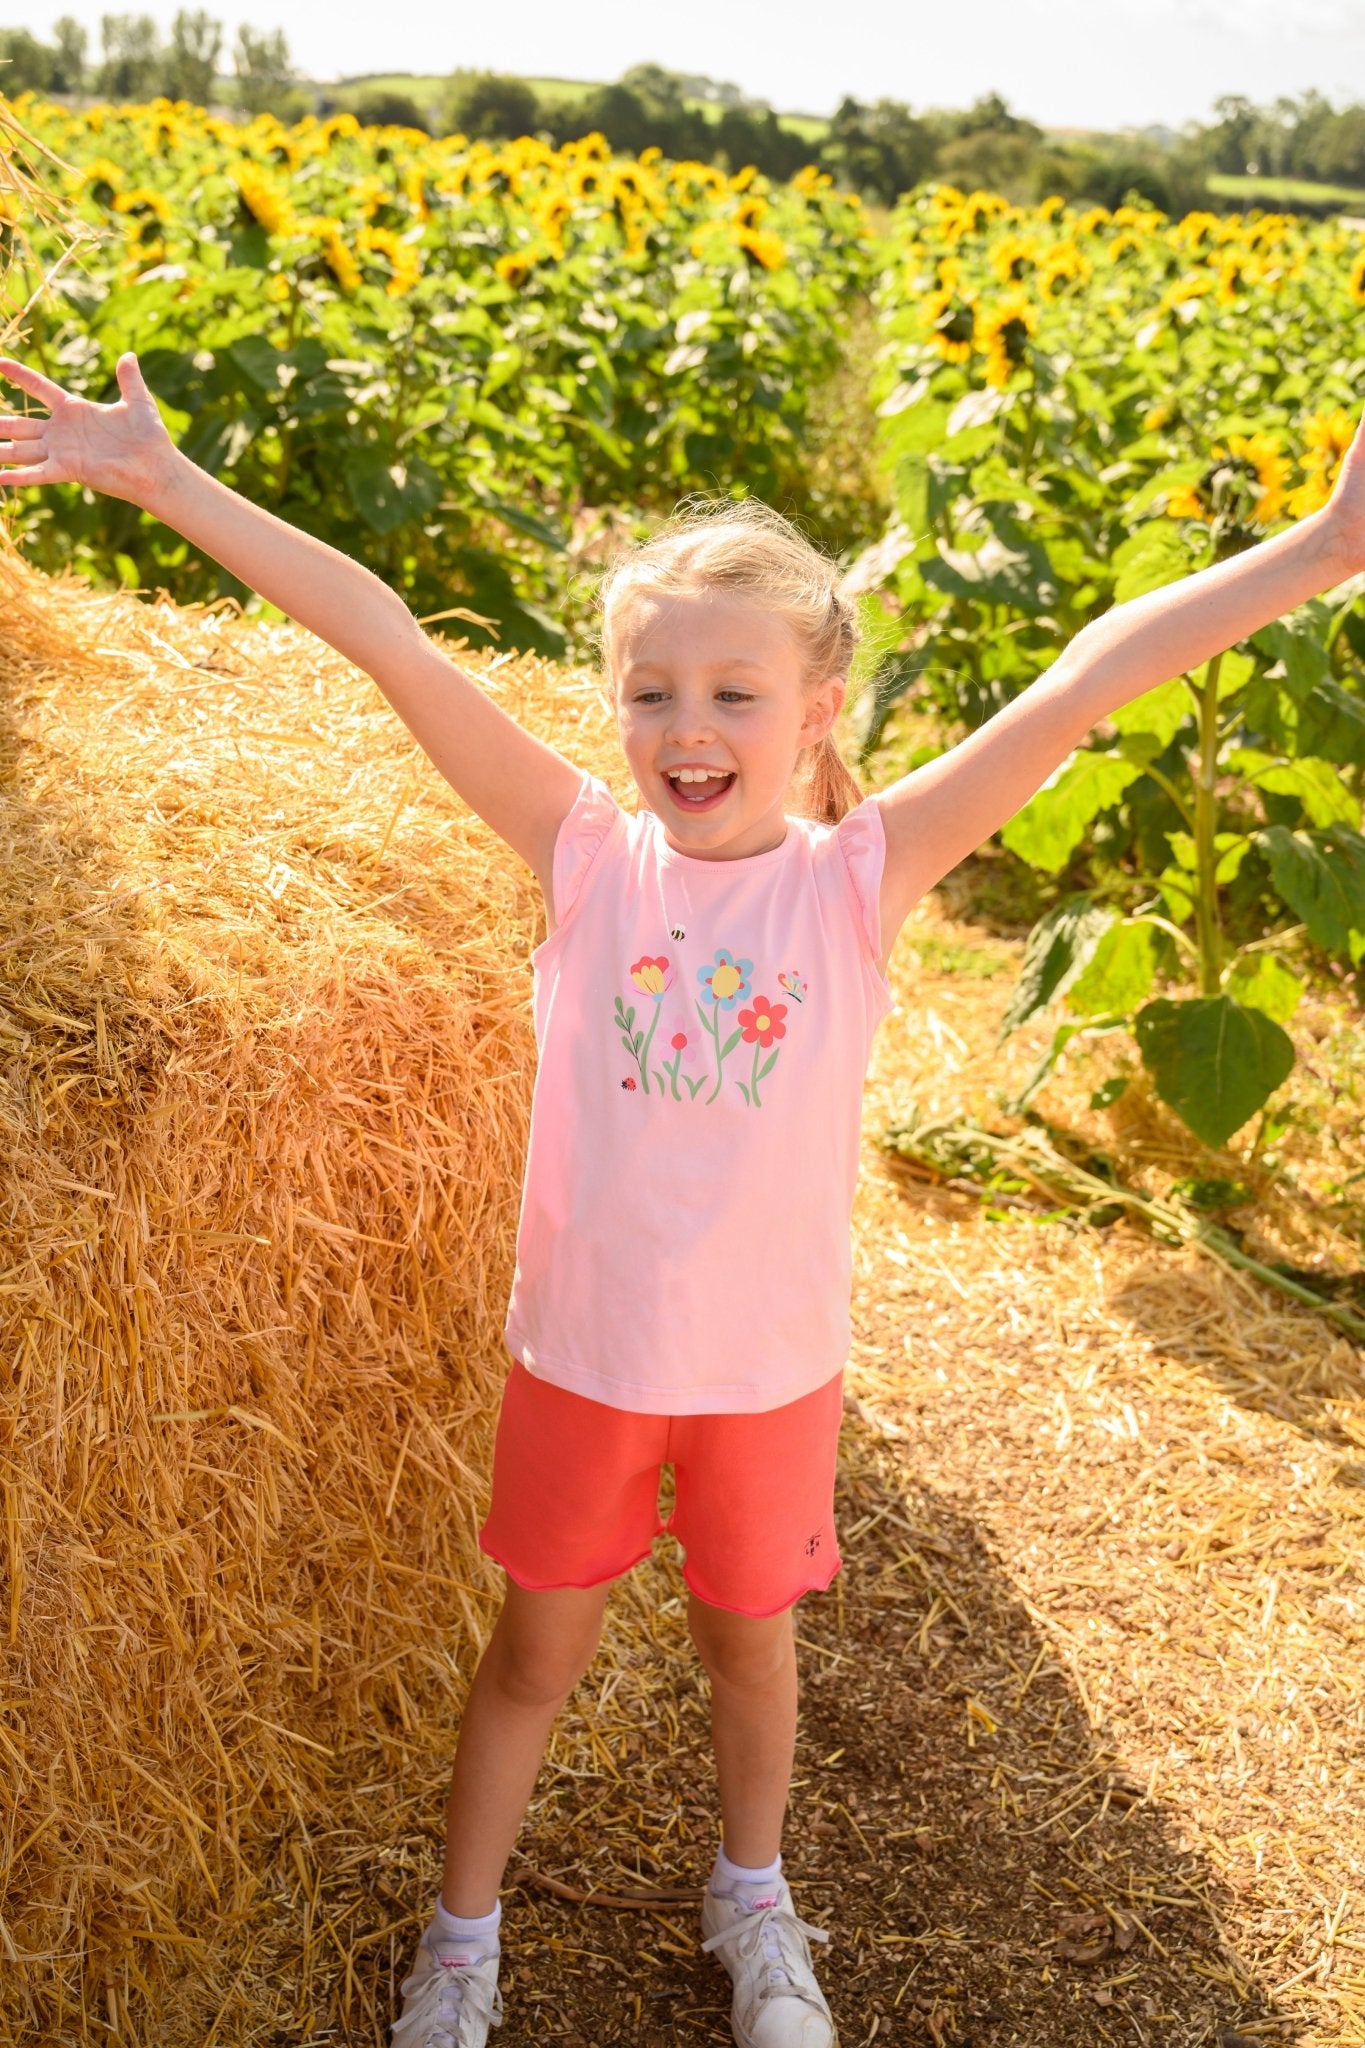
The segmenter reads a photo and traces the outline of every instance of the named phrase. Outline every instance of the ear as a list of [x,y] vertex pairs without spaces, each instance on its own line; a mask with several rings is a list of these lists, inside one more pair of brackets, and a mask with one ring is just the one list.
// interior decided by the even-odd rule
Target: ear
[[843,704],[847,689],[846,679],[840,676],[830,676],[806,692],[805,714],[800,732],[800,742],[803,747],[816,745],[829,733]]

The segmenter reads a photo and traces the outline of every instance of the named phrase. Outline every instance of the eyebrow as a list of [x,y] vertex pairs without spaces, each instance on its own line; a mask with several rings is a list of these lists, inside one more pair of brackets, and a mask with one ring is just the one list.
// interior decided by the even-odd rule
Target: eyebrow
[[[706,672],[712,673],[740,668],[767,672],[768,664],[756,659],[737,656],[723,658],[709,665]],[[667,664],[649,661],[628,661],[625,666],[630,674],[668,674]]]

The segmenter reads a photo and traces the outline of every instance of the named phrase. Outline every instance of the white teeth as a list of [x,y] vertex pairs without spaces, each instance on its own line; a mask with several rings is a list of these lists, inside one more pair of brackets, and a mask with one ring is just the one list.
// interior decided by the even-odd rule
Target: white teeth
[[703,782],[709,779],[725,779],[730,771],[716,771],[686,768],[672,773],[672,778],[680,782]]

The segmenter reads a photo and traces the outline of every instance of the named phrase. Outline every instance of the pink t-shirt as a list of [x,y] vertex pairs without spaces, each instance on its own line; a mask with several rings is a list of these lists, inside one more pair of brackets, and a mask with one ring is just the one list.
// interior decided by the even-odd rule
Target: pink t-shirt
[[885,849],[880,808],[868,797],[833,828],[794,816],[779,847],[745,859],[706,860],[673,851],[654,812],[625,813],[599,779],[587,775],[556,840],[551,881],[557,928],[532,954],[538,1063],[506,1344],[531,1374],[619,1409],[666,1415],[761,1412],[803,1397],[844,1368],[850,1343],[851,1219],[859,1157],[862,1089],[874,1030],[893,1002],[880,968],[879,896]]

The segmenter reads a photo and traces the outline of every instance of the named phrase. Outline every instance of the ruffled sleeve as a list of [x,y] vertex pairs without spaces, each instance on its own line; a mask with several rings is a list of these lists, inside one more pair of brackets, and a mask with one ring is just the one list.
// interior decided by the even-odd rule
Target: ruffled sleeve
[[609,789],[599,779],[585,772],[577,797],[561,823],[554,847],[551,883],[556,932],[568,921],[599,853],[624,815]]
[[882,947],[880,897],[886,850],[883,821],[879,805],[871,796],[866,798],[840,820],[834,831],[856,909],[867,958],[878,980],[883,980],[880,964]]

